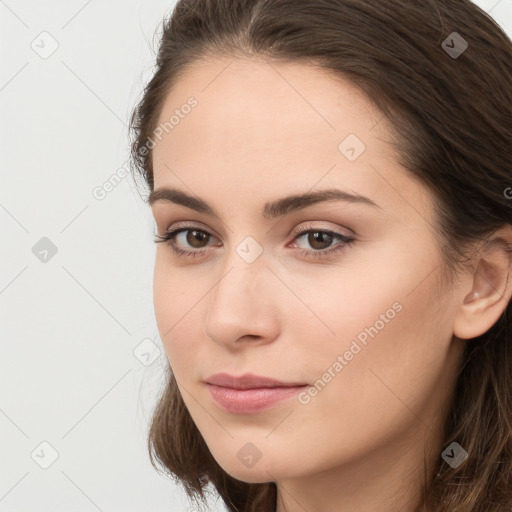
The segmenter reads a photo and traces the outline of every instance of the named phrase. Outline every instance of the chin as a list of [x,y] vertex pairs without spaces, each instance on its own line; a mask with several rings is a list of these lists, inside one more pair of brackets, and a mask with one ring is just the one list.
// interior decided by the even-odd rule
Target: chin
[[259,469],[254,468],[248,469],[243,469],[239,467],[233,468],[233,470],[228,473],[231,477],[248,484],[259,484],[271,482],[275,481],[275,477],[274,472],[270,469],[260,467]]
[[294,473],[292,468],[283,467],[282,461],[276,464],[274,460],[264,460],[264,456],[251,467],[247,467],[244,462],[240,460],[235,454],[235,459],[225,459],[225,451],[221,458],[215,458],[217,462],[225,472],[233,478],[246,483],[253,484],[267,483],[286,478],[290,476]]

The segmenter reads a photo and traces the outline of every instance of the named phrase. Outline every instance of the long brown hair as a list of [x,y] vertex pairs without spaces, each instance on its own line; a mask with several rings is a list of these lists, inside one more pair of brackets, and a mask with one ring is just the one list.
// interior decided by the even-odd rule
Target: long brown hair
[[[154,187],[151,144],[166,94],[188,66],[208,56],[246,57],[256,55],[279,61],[314,63],[359,86],[391,122],[400,163],[432,193],[435,203],[440,251],[452,277],[467,260],[465,250],[476,240],[481,240],[505,224],[512,224],[512,42],[491,17],[467,0],[180,0],[163,24],[155,71],[131,117],[132,165],[152,191]],[[470,454],[466,461],[455,470],[439,456],[432,480],[425,481],[420,512],[509,512],[512,508],[512,300],[501,317],[485,334],[468,341],[445,425],[445,447],[455,440]],[[175,478],[199,505],[209,481],[232,512],[267,512],[276,510],[277,490],[275,483],[249,484],[230,477],[214,460],[184,403],[169,366],[165,387],[153,415],[147,442],[152,465]],[[455,42],[461,51],[468,45],[461,55],[454,54]]]

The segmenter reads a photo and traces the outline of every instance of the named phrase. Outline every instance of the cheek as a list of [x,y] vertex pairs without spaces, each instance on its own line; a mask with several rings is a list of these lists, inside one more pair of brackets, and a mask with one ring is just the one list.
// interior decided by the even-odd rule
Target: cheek
[[440,306],[435,298],[436,292],[433,280],[424,283],[413,291],[418,278],[411,274],[410,278],[382,280],[380,288],[374,285],[371,290],[353,287],[349,301],[345,295],[338,311],[339,316],[334,328],[338,335],[333,345],[319,345],[321,353],[309,369],[318,376],[315,395],[305,407],[308,420],[317,422],[328,410],[333,421],[323,427],[329,436],[344,433],[366,445],[369,439],[381,440],[414,425],[421,426],[418,417],[428,416],[429,408],[442,399],[438,385],[449,380],[447,360],[451,339],[449,314],[439,317]]
[[[429,392],[442,378],[452,337],[451,320],[447,299],[443,305],[436,286],[437,273],[431,273],[436,261],[432,254],[426,260],[409,253],[407,261],[400,261],[400,254],[395,257],[379,259],[377,265],[369,266],[366,271],[344,276],[340,275],[323,281],[322,295],[308,292],[307,287],[302,289],[311,299],[308,305],[336,334],[314,338],[313,328],[324,328],[317,322],[313,325],[308,317],[304,322],[300,331],[309,335],[301,335],[306,374],[318,379],[317,395],[311,398],[311,405],[321,417],[321,408],[326,407],[338,415],[344,427],[348,427],[346,411],[356,420],[352,427],[357,430],[357,420],[362,418],[378,424],[380,415],[384,414],[390,421],[393,414],[415,418],[403,403],[415,410],[420,410],[429,399]],[[308,287],[313,290],[312,282]]]
[[176,291],[174,280],[170,278],[171,275],[160,254],[160,248],[158,248],[154,269],[153,282],[153,302],[156,322],[162,342],[166,347],[167,332],[171,327],[175,309],[174,304],[176,301]]
[[[200,321],[197,317],[201,305],[200,300],[206,291],[200,289],[202,280],[196,276],[191,279],[190,274],[181,271],[170,264],[165,254],[165,249],[162,248],[162,252],[158,254],[155,263],[153,285],[153,302],[156,321],[161,340],[167,356],[171,363],[174,370],[182,366],[182,359],[190,358],[194,351],[190,349],[200,341],[198,326]],[[195,330],[191,330],[195,324]]]

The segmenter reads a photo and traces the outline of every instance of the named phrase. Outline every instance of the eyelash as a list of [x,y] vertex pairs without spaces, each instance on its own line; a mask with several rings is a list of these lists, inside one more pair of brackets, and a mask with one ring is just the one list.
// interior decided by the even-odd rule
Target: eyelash
[[[320,233],[332,235],[343,243],[324,250],[314,250],[298,249],[299,255],[307,257],[321,257],[330,256],[339,252],[353,245],[355,238],[350,236],[328,230],[324,230],[308,226],[296,233],[293,239],[294,241],[310,233]],[[175,229],[163,235],[156,234],[154,243],[166,243],[177,256],[187,258],[194,258],[203,254],[209,251],[207,249],[187,250],[181,249],[176,246],[175,238],[179,233],[191,230],[198,231],[207,235],[214,236],[206,231],[195,226],[184,226]]]

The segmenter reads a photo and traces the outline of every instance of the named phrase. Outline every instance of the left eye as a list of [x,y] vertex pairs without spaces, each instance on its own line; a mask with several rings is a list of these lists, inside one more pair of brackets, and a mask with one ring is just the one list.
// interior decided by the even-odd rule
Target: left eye
[[307,243],[316,251],[322,251],[327,249],[332,244],[333,240],[337,239],[345,243],[349,243],[351,240],[351,238],[345,235],[340,234],[329,231],[317,230],[308,230],[310,231],[303,232],[295,236],[293,240],[298,240],[306,236]]

